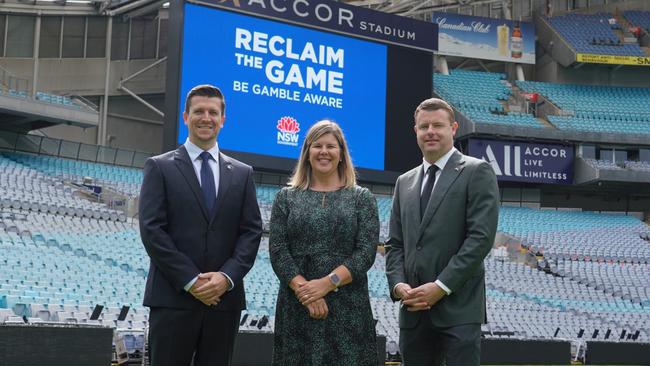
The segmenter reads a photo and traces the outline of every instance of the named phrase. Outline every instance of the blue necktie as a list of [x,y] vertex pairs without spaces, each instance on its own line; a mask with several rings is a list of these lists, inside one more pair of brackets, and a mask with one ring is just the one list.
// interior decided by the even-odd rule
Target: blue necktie
[[210,216],[212,215],[212,211],[216,200],[216,191],[213,173],[209,163],[211,156],[207,151],[203,151],[200,155],[202,162],[200,174],[201,178],[201,187],[205,201],[206,207]]

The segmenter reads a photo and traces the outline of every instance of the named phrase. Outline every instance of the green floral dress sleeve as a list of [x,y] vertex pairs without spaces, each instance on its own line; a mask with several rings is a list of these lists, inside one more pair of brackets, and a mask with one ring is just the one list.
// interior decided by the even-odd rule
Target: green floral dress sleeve
[[288,209],[288,188],[284,188],[277,193],[273,204],[270,222],[269,247],[271,265],[282,285],[287,286],[292,279],[299,274],[299,269],[292,256],[289,250],[289,246],[287,220],[289,212]]
[[356,235],[353,252],[343,263],[346,267],[351,272],[353,281],[358,278],[365,275],[374,263],[377,244],[379,241],[379,222],[377,205],[376,200],[369,190],[365,188],[357,187],[355,197],[356,217],[358,228]]

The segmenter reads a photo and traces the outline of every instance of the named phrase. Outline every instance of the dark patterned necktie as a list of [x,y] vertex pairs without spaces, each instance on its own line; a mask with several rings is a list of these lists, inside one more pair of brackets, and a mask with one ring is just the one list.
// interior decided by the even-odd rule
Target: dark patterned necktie
[[216,191],[213,172],[211,167],[209,163],[211,156],[206,150],[200,154],[202,161],[200,174],[201,178],[201,187],[205,201],[206,207],[210,216],[213,210],[216,199]]
[[421,195],[420,205],[420,209],[421,219],[423,218],[435,183],[436,177],[436,172],[438,171],[438,167],[436,165],[432,165],[428,168],[427,173],[428,178],[424,188]]

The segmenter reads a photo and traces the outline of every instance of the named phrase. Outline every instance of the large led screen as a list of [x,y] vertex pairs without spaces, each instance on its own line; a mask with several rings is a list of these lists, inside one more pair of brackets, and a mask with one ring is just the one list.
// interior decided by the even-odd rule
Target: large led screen
[[183,143],[188,135],[182,119],[185,95],[195,85],[209,83],[221,88],[226,98],[226,120],[218,140],[221,149],[276,157],[298,159],[300,148],[309,127],[319,119],[333,119],[341,125],[347,138],[354,163],[357,167],[384,171],[385,152],[387,47],[379,44],[212,8],[186,3],[183,30],[179,103],[178,143]]

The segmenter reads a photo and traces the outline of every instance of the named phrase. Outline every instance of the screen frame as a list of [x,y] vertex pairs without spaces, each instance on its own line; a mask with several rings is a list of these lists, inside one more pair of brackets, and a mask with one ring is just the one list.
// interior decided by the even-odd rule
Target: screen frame
[[[394,184],[397,177],[402,173],[420,164],[422,157],[418,147],[413,129],[413,111],[421,101],[433,95],[433,53],[389,44],[383,44],[387,47],[386,96],[384,150],[384,170],[357,168],[359,181],[382,184]],[[163,129],[163,150],[168,151],[178,148],[178,117],[181,111],[180,94],[183,44],[182,46],[186,0],[171,0],[170,7],[169,30],[164,124]],[[224,153],[252,166],[257,171],[291,174],[297,162],[293,159],[222,149]],[[267,20],[270,19],[240,13],[217,7],[192,2],[192,4]],[[331,34],[343,35],[318,28],[286,23]],[[345,37],[371,42],[367,39],[345,35]],[[430,75],[425,78],[417,75]]]

